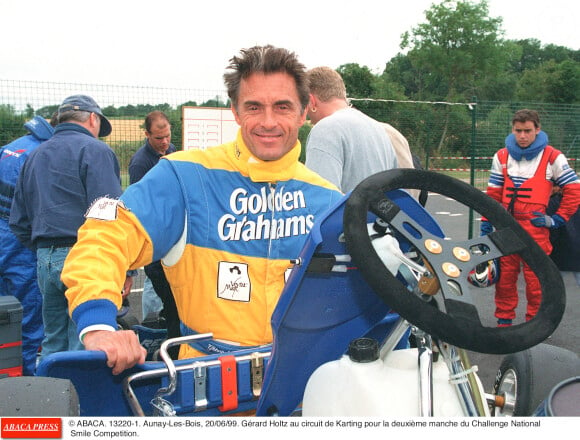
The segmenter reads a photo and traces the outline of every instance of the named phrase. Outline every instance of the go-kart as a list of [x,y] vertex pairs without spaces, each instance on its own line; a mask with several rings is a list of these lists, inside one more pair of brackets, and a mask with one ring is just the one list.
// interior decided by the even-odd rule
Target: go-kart
[[[317,222],[293,267],[272,318],[274,343],[257,349],[172,361],[167,348],[199,338],[211,338],[211,333],[163,341],[159,350],[161,361],[149,361],[113,377],[102,352],[85,351],[57,353],[46,358],[38,367],[38,376],[71,380],[78,395],[81,416],[200,416],[245,415],[268,416],[454,416],[531,415],[559,382],[580,375],[578,354],[543,343],[559,325],[565,309],[565,289],[559,271],[543,251],[500,205],[468,184],[441,174],[419,170],[391,170],[369,177]],[[542,285],[542,305],[532,320],[505,328],[487,324],[477,305],[479,288],[468,282],[476,267],[505,255],[518,253],[537,275]],[[407,189],[430,191],[449,197],[485,216],[494,225],[495,231],[485,236],[463,240],[449,239],[430,213],[408,194]],[[486,393],[467,352],[506,355],[492,392]]]

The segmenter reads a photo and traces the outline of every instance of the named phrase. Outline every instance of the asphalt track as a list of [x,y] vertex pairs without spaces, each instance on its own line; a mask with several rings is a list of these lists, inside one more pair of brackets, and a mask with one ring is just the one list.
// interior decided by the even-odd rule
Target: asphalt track
[[[563,273],[563,279],[566,287],[567,301],[565,314],[558,328],[545,342],[546,343],[568,349],[576,353],[580,353],[580,289],[571,273]],[[426,207],[442,228],[447,235],[456,240],[463,240],[468,238],[469,209],[453,200],[438,194],[430,194]],[[486,391],[491,392],[496,372],[505,355],[493,355],[469,352],[469,357],[471,364],[477,366],[479,376]],[[477,305],[483,325],[494,326],[495,320],[493,316],[494,300],[494,293],[493,288],[480,289],[477,299]],[[129,296],[131,313],[141,322],[141,294],[138,290]],[[519,281],[519,291],[521,300],[517,310],[516,322],[523,319],[525,303],[525,296],[523,292],[523,280]],[[139,280],[136,286],[140,287]]]

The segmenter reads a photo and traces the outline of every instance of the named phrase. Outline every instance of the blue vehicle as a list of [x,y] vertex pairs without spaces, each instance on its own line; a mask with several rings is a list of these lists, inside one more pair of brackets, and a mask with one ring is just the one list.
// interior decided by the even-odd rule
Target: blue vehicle
[[[169,347],[197,338],[208,338],[210,334],[166,340],[161,344],[160,361],[149,361],[113,377],[102,352],[69,352],[52,354],[39,367],[35,380],[64,379],[71,385],[67,411],[85,416],[200,416],[245,415],[268,416],[531,416],[556,386],[566,379],[566,386],[578,387],[580,360],[574,352],[543,344],[560,324],[565,308],[565,288],[558,269],[532,239],[502,207],[480,191],[456,179],[424,170],[389,170],[369,177],[335,206],[315,226],[290,275],[272,318],[274,341],[271,346],[228,354],[172,361],[167,353]],[[518,252],[539,277],[544,300],[535,319],[506,328],[486,326],[477,305],[478,290],[489,285],[483,277],[478,279],[476,267],[485,267],[489,276],[490,261]],[[450,240],[429,212],[404,190],[415,189],[443,194],[484,215],[497,229],[489,235],[465,240]],[[505,356],[492,391],[486,392],[467,355],[467,351]],[[577,399],[554,415],[568,415],[580,407]],[[152,333],[138,324],[133,328],[145,336]]]

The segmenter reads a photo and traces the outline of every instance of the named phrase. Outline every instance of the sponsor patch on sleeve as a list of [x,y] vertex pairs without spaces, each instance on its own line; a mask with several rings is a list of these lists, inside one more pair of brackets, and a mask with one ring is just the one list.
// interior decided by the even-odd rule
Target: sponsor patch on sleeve
[[93,202],[84,217],[88,218],[109,221],[115,220],[117,217],[117,211],[118,207],[125,209],[125,206],[121,200],[104,197],[102,197]]

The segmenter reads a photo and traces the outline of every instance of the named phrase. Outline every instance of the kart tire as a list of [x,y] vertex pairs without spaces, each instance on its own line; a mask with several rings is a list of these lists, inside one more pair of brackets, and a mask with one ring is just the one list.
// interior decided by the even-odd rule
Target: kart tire
[[563,380],[580,374],[580,359],[576,353],[562,348],[545,344],[540,344],[529,349],[508,355],[504,357],[497,373],[492,393],[506,398],[506,405],[502,408],[495,408],[494,415],[499,416],[530,416],[548,396],[553,387]]
[[24,376],[22,377],[11,377],[0,379],[0,416],[49,417],[76,417],[80,415],[79,397],[74,386],[70,380],[57,378]]

